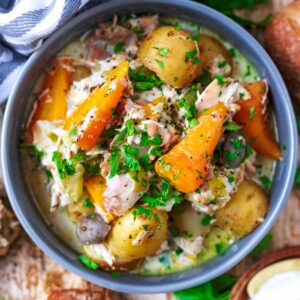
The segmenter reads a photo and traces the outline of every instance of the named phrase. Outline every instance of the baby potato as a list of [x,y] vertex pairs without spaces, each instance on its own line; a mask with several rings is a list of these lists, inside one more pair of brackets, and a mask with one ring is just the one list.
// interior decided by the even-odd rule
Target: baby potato
[[123,259],[117,258],[111,265],[106,262],[103,256],[103,254],[98,251],[97,252],[97,247],[99,247],[99,245],[83,245],[82,250],[85,255],[93,261],[99,265],[105,270],[110,271],[129,271],[137,268],[138,265],[143,261],[142,259],[130,260]]
[[176,88],[181,88],[189,84],[198,76],[201,71],[199,60],[200,58],[199,51],[197,43],[191,39],[191,33],[183,30],[178,30],[171,26],[163,26],[151,32],[142,42],[138,52],[138,57],[146,67],[156,73],[160,79]]
[[[220,71],[223,71],[222,75],[226,76],[230,76],[232,72],[233,68],[233,63],[232,59],[227,50],[216,38],[206,35],[201,35],[198,41],[198,45],[201,57],[200,61],[201,69],[209,71],[210,73],[214,73],[212,68],[216,68]],[[230,68],[227,67],[230,66]]]
[[164,212],[158,210],[154,208],[148,208],[151,212],[152,216],[140,215],[134,215],[135,208],[132,209],[116,221],[115,221],[109,234],[107,240],[104,244],[111,254],[117,258],[117,259],[130,260],[140,259],[155,254],[167,237],[167,225],[168,215]]
[[237,237],[242,237],[248,234],[256,228],[261,222],[265,216],[268,210],[269,204],[268,198],[263,189],[254,182],[249,180],[245,180],[239,185],[236,193],[232,196],[230,200],[225,207],[217,211],[215,216],[217,222],[222,228],[226,229],[230,229],[233,234]]
[[205,222],[206,217],[205,214],[195,211],[189,202],[186,201],[180,205],[175,207],[175,208],[172,212],[173,221],[176,228],[182,232],[185,232],[191,234],[195,237],[199,235],[203,235],[207,234],[210,230],[210,227],[209,222]]

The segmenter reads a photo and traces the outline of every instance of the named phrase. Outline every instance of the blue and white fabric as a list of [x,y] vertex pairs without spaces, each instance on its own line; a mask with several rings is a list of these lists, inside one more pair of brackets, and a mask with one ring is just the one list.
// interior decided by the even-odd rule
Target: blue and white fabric
[[104,2],[100,0],[96,1],[84,0],[0,0],[0,103],[3,103],[8,97],[13,85],[27,58],[31,54],[41,46],[44,40],[52,33],[68,21],[72,16],[86,8]]

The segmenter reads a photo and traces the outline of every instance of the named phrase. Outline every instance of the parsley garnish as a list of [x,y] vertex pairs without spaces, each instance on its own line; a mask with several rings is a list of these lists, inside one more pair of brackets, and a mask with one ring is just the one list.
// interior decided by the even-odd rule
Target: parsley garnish
[[144,91],[149,90],[155,87],[159,87],[164,83],[154,74],[148,75],[142,70],[134,70],[130,68],[129,69],[129,77],[135,90]]
[[192,35],[191,38],[193,41],[196,41],[200,39],[201,35],[200,33],[196,33]]
[[251,106],[249,109],[249,118],[252,122],[254,115],[255,117],[256,113],[254,106]]
[[125,44],[124,42],[118,42],[114,47],[113,51],[114,51],[115,54],[118,54],[123,48]]
[[84,201],[84,206],[88,208],[92,208],[93,206],[93,204],[89,198],[86,198]]
[[224,82],[224,76],[220,75],[219,75],[215,76],[215,77],[218,83],[218,85],[222,86]]
[[165,56],[169,53],[169,49],[167,48],[162,48],[161,50],[160,48],[159,55],[164,56]]
[[211,81],[212,80],[211,75],[206,69],[199,77],[198,80],[201,84],[202,87],[203,85],[203,87],[208,85]]
[[185,55],[185,62],[188,62],[189,58],[194,58],[195,56],[198,52],[196,48],[190,51],[187,51]]
[[259,179],[261,183],[266,190],[269,190],[271,188],[272,182],[267,176],[262,176],[260,177],[259,178]]
[[161,69],[164,69],[164,65],[163,61],[156,59],[154,59],[157,64],[158,64]]
[[134,218],[134,222],[138,216],[143,216],[143,215],[147,217],[149,219],[153,218],[152,217],[152,211],[151,209],[144,206],[136,205],[134,208],[133,213],[132,211]]
[[97,270],[99,269],[99,265],[86,256],[82,254],[82,255],[79,256],[79,260],[81,261],[84,266],[92,270]]
[[237,124],[237,123],[226,121],[224,124],[226,129],[229,131],[238,131],[240,129],[240,125]]
[[39,149],[38,149],[36,145],[32,145],[32,152],[35,157],[36,157],[39,162],[40,162],[44,155],[44,151]]
[[152,137],[148,136],[148,134],[146,133],[142,133],[141,138],[141,146],[151,146],[149,145],[157,146],[161,145],[162,141],[162,139],[160,135],[158,134]]
[[206,216],[205,214],[201,220],[201,225],[206,226],[207,226],[211,223],[209,222],[214,219],[211,215],[206,214]]
[[134,33],[138,35],[143,33],[143,28],[140,26],[137,25],[133,27],[132,30]]

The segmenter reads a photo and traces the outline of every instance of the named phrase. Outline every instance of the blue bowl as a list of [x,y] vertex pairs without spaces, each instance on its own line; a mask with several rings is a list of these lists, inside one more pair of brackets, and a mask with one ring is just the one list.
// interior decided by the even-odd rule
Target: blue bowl
[[[66,268],[91,282],[117,291],[135,293],[159,293],[188,288],[212,279],[225,272],[245,257],[258,243],[270,229],[282,210],[292,186],[295,172],[297,157],[297,140],[296,125],[292,107],[286,87],[276,67],[265,51],[251,35],[238,25],[223,15],[214,10],[207,7],[193,2],[178,0],[117,0],[103,4],[84,13],[75,18],[51,36],[37,52],[30,57],[22,73],[19,77],[9,99],[5,113],[1,149],[4,180],[12,206],[19,220],[33,241],[49,256]],[[29,102],[28,97],[35,83],[53,57],[68,43],[77,36],[99,23],[110,20],[116,12],[120,15],[134,13],[159,13],[190,20],[206,27],[218,33],[240,50],[249,59],[259,72],[262,77],[267,79],[270,86],[278,127],[279,144],[283,148],[287,148],[283,152],[283,159],[278,164],[272,188],[270,208],[264,222],[253,232],[230,247],[224,255],[215,258],[201,266],[182,272],[170,275],[149,277],[131,274],[122,275],[119,279],[113,278],[111,274],[104,271],[92,271],[85,268],[78,260],[78,254],[61,241],[48,226],[38,211],[30,192],[30,187],[26,184],[22,170],[18,147],[28,117],[34,104]]]

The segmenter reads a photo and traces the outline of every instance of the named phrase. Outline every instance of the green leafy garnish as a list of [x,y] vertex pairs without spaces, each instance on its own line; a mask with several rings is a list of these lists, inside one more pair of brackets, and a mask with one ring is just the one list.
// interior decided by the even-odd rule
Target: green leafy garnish
[[272,243],[273,237],[272,239],[272,234],[268,233],[260,242],[250,253],[248,256],[251,257],[256,257],[269,247]]
[[84,201],[84,206],[88,208],[92,208],[93,206],[93,204],[89,198],[86,198]]
[[152,217],[152,211],[151,209],[144,206],[137,205],[133,208],[135,209],[132,211],[134,218],[134,222],[138,216],[145,216],[149,219],[153,218]]
[[49,178],[53,178],[52,172],[48,169],[46,167],[44,170],[45,175]]
[[36,157],[39,162],[41,161],[44,155],[44,151],[39,149],[38,149],[36,145],[32,145],[32,152],[35,157]]
[[116,279],[120,278],[121,274],[119,272],[113,271],[111,274],[114,279]]
[[97,270],[99,269],[99,265],[86,256],[82,254],[82,255],[79,256],[79,260],[81,261],[84,266],[92,270]]
[[169,53],[169,49],[167,48],[162,48],[161,50],[160,48],[159,55],[164,56],[165,56]]
[[164,65],[163,61],[156,59],[154,59],[157,64],[158,64],[161,69],[164,69]]
[[142,27],[138,25],[137,25],[133,27],[132,30],[134,33],[138,35],[143,33],[144,32]]
[[141,146],[151,146],[149,145],[157,146],[161,145],[162,141],[162,139],[160,135],[158,134],[152,137],[148,136],[148,134],[146,133],[142,133],[141,138]]
[[141,69],[137,70],[139,69],[134,70],[130,68],[129,69],[129,77],[135,90],[144,91],[149,90],[155,87],[160,87],[163,83],[153,72],[151,75],[147,75],[145,71]]
[[269,177],[265,176],[260,176],[259,179],[263,187],[267,190],[269,190],[271,188],[272,182]]
[[196,41],[200,39],[201,35],[200,33],[196,33],[192,35],[191,38],[193,41]]
[[256,114],[256,112],[254,106],[251,106],[249,109],[249,119],[252,120],[253,120],[253,118]]
[[204,87],[208,85],[210,85],[208,84],[212,81],[211,74],[206,70],[199,76],[198,81],[202,84],[200,85]]
[[225,128],[229,131],[237,131],[241,128],[240,125],[236,124],[238,123],[226,121],[224,124]]
[[233,286],[237,280],[237,277],[225,274],[213,280],[197,286],[184,290],[174,292],[174,294],[178,300],[229,300],[230,291]]
[[224,76],[220,75],[219,75],[215,76],[215,77],[218,83],[218,85],[222,86],[224,82]]
[[296,171],[295,177],[294,181],[296,185],[297,184],[299,187],[300,185],[300,168],[298,167]]
[[243,26],[250,27],[254,26],[260,28],[264,28],[268,23],[272,15],[273,14],[267,14],[262,20],[258,21],[249,20],[239,16],[236,14],[236,10],[240,10],[245,9],[249,10],[254,8],[258,4],[264,4],[266,5],[270,2],[267,0],[237,0],[233,1],[221,0],[196,0],[196,1],[207,5],[219,11],[227,16],[231,18]]
[[190,51],[187,51],[185,54],[185,62],[188,62],[190,58],[194,58],[195,56],[198,52],[196,48]]
[[113,51],[115,54],[118,54],[123,48],[125,44],[124,42],[117,42],[119,43],[115,44]]
[[215,219],[210,215],[206,214],[201,220],[201,225],[206,226],[208,226],[210,224],[211,220]]

